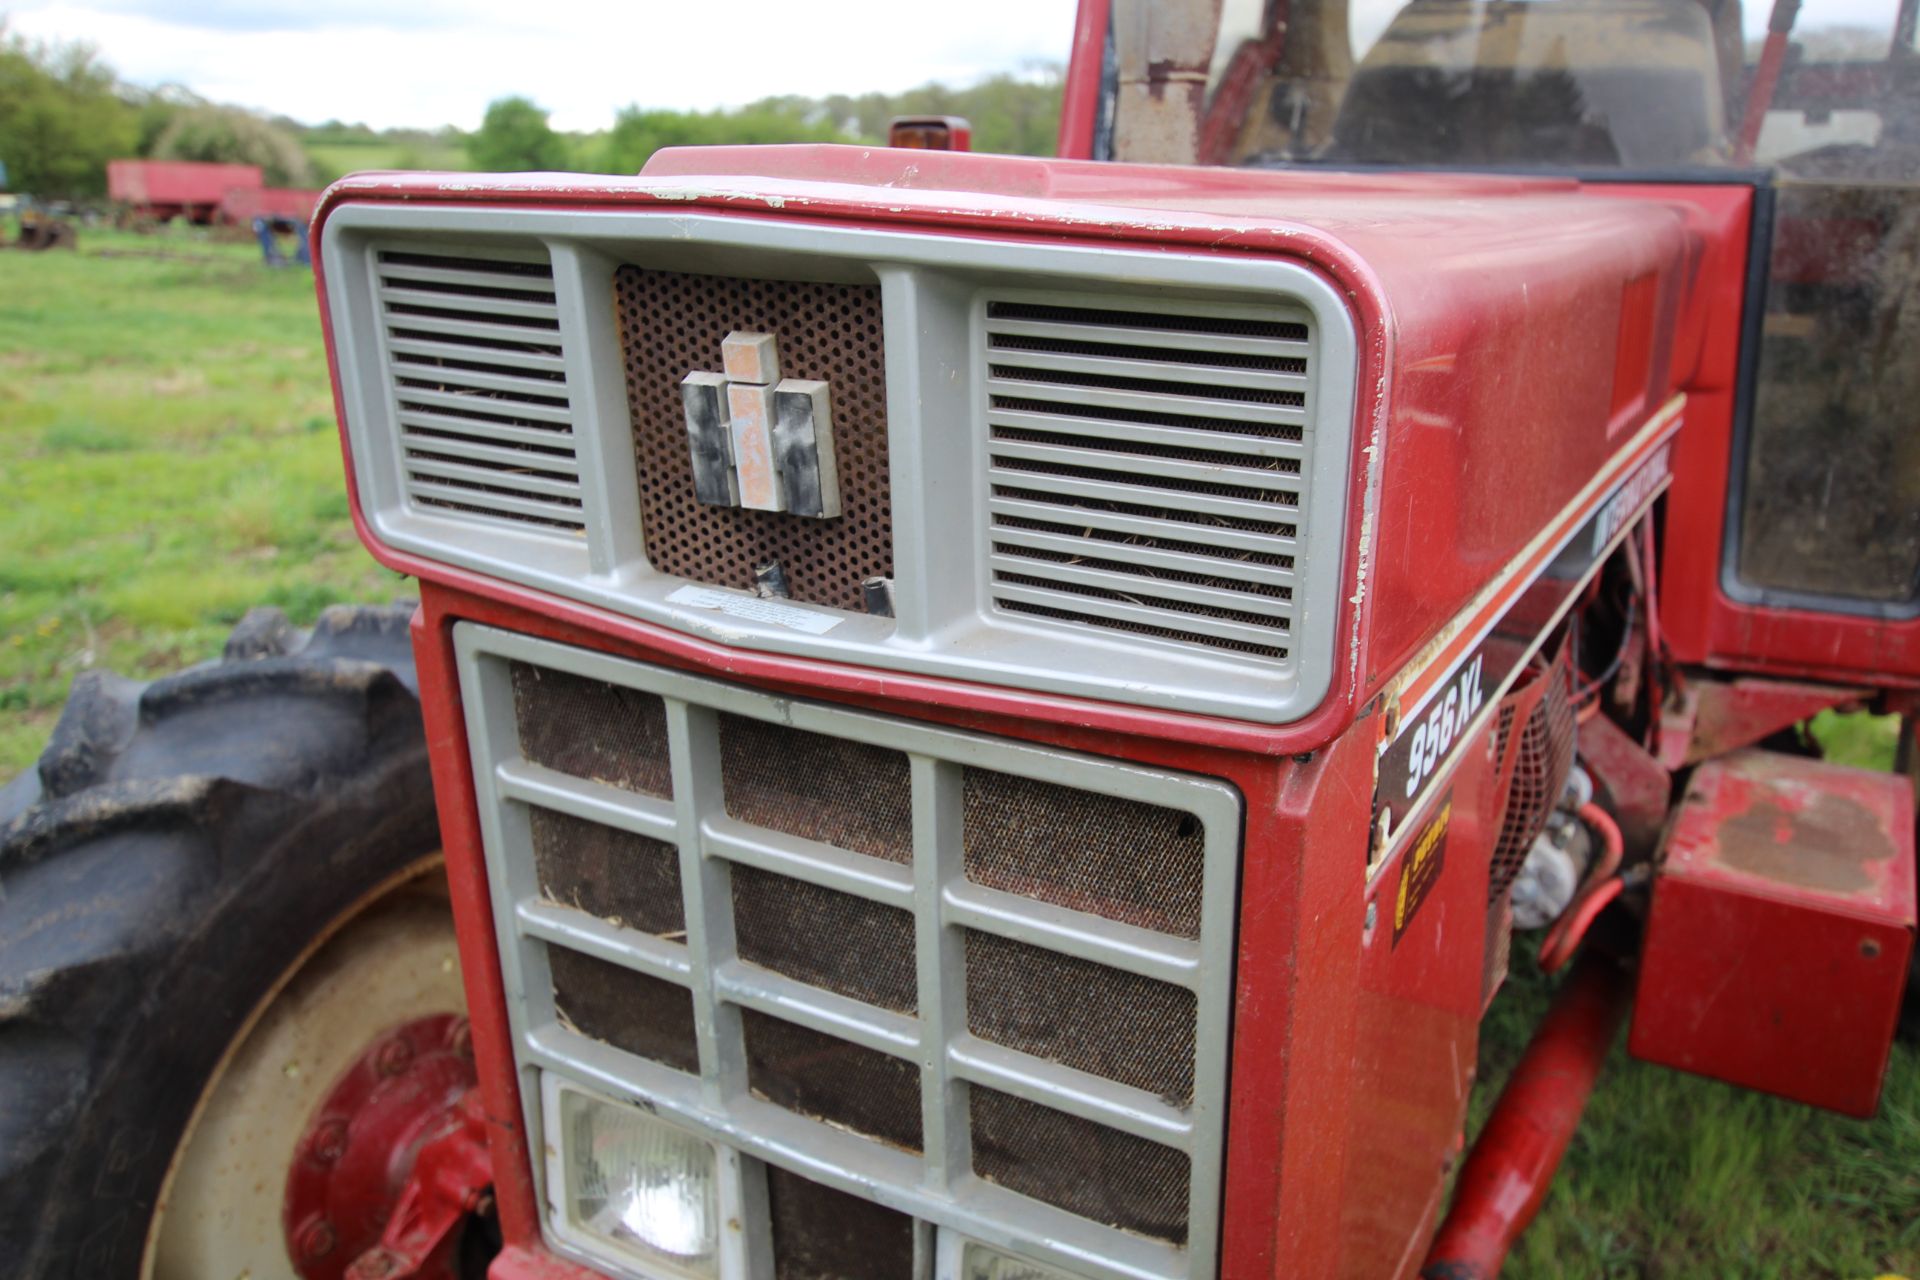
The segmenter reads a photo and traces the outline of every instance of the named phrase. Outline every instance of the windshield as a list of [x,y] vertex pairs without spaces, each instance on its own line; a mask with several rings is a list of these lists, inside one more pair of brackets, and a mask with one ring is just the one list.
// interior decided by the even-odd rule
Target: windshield
[[[1222,0],[1202,90],[1195,93],[1194,161],[1213,164],[1669,170],[1770,166],[1910,178],[1920,173],[1920,58],[1915,57],[1914,14],[1920,0],[1815,0],[1741,4],[1736,0]],[[1129,124],[1167,134],[1142,99],[1121,93],[1110,108],[1112,156],[1129,159]],[[1129,40],[1122,36],[1119,80],[1126,83]]]

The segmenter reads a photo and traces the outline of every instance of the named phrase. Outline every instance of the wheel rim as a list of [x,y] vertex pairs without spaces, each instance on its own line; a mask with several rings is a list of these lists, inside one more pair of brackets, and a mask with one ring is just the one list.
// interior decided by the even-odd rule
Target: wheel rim
[[299,1142],[315,1109],[367,1045],[393,1026],[431,1015],[464,1012],[464,995],[441,858],[435,854],[369,893],[322,932],[254,1010],[204,1088],[178,1146],[153,1213],[141,1270],[142,1280],[200,1280],[204,1277],[299,1280],[282,1225],[283,1196]]

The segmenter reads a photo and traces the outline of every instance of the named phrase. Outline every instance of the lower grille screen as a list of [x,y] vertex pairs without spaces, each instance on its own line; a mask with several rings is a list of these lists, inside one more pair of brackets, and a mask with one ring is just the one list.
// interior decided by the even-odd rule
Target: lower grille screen
[[722,1165],[752,1215],[767,1177],[763,1246],[783,1278],[908,1276],[943,1231],[1007,1242],[1067,1270],[1086,1263],[1149,1280],[1199,1280],[1217,1271],[1240,798],[1211,780],[794,699],[463,624],[456,629],[464,687],[482,706],[469,716],[491,878],[514,906],[499,916],[511,990],[552,984],[552,995],[515,1012],[522,1064],[640,1105],[745,1157]]
[[678,849],[657,840],[534,806],[529,814],[535,863],[542,893],[549,900],[599,916],[613,923],[658,936],[681,934],[685,928]]
[[548,669],[517,663],[513,668],[514,709],[521,750],[528,761],[565,774],[653,796],[671,797],[672,791],[663,702],[658,697]]
[[743,1015],[749,1085],[757,1095],[784,1107],[909,1151],[921,1151],[920,1071],[910,1062],[867,1049],[783,1020],[748,1010]]
[[812,985],[904,1014],[917,1011],[913,916],[909,912],[746,866],[737,866],[731,873],[738,950],[743,959]]
[[1121,1229],[1177,1243],[1185,1242],[1188,1232],[1188,1158],[1178,1151],[997,1091],[975,1085],[970,1091],[975,1173],[1018,1192]]
[[915,1280],[914,1219],[859,1197],[836,1191],[771,1165],[766,1172],[776,1280]]
[[719,724],[723,785],[728,815],[745,822],[896,862],[910,861],[912,850],[911,801],[907,757],[902,753],[855,741],[837,739],[735,715],[721,715]]
[[986,933],[969,931],[966,936],[967,1005],[969,1030],[984,1039],[1154,1093],[1177,1106],[1187,1106],[1193,1095],[1196,1002],[1190,990]]
[[561,947],[549,947],[548,954],[556,1012],[562,1024],[588,1038],[686,1072],[698,1072],[699,1066],[692,997],[686,988]]
[[968,878],[984,885],[1150,929],[1190,938],[1198,936],[1201,910],[1203,832],[1194,816],[1158,806],[1077,791],[1046,782],[971,768],[965,772],[965,861]]

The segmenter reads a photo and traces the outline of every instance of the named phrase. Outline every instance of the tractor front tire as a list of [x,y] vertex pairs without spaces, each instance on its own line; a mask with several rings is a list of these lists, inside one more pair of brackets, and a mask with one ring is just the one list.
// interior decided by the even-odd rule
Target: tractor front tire
[[[214,1086],[264,1011],[333,932],[408,878],[437,874],[438,837],[408,632],[409,607],[328,609],[310,633],[294,630],[276,610],[255,610],[234,631],[222,660],[144,684],[102,672],[81,675],[39,765],[0,791],[0,1260],[16,1280],[70,1280],[167,1275],[154,1261],[157,1210]],[[240,1224],[280,1241],[279,1222]],[[267,1202],[277,1207],[281,1187],[267,1174]]]

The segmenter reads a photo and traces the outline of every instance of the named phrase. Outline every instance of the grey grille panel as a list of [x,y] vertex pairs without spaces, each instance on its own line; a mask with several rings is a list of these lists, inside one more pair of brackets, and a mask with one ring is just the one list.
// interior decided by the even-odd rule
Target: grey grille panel
[[1304,504],[1310,440],[1311,330],[1303,314],[1280,308],[1170,306],[1164,302],[1108,299],[1085,305],[1005,298],[985,304],[981,352],[986,393],[991,597],[1006,612],[1242,652],[1282,663],[1289,657],[1295,608],[1297,537]]
[[480,251],[385,250],[374,255],[388,389],[392,395],[406,498],[416,508],[584,533],[585,519],[551,264],[542,259]]
[[[915,1218],[1097,1275],[1188,1279],[1213,1273],[1218,1243],[1239,799],[1222,784],[768,694],[462,623],[456,630],[489,871],[510,989],[528,993],[509,1008],[521,1065],[631,1100],[745,1154],[739,1202],[765,1163]],[[678,850],[686,933],[659,935],[544,892],[533,827],[542,808],[672,845]],[[842,817],[745,810],[727,798],[744,773],[725,750],[784,737],[808,759],[852,766],[904,759],[907,848],[882,841],[875,857],[814,836],[859,826]],[[657,699],[664,721],[672,800],[538,767],[521,754],[526,706],[515,692],[564,687],[576,703]],[[894,803],[826,778],[784,791],[787,807]],[[634,980],[634,998],[608,1005],[609,972]],[[652,734],[628,740],[631,752],[652,751]],[[1069,989],[1086,995],[1064,1012],[1058,1000]],[[529,1088],[529,1125],[543,1123]],[[588,999],[571,989],[584,970]]]
[[[918,231],[829,227],[815,219],[689,211],[653,203],[574,209],[348,201],[331,213],[321,242],[345,423],[365,527],[386,548],[736,648],[1268,724],[1295,722],[1321,704],[1344,667],[1355,469],[1356,332],[1349,302],[1301,262],[1275,255],[1160,254],[1145,245],[1080,246]],[[660,522],[691,482],[678,380],[718,361],[714,345],[729,327],[777,331],[782,353],[831,383],[837,448],[846,516],[817,522],[717,508]],[[767,560],[783,563],[799,615],[685,589],[689,579],[733,593]],[[886,554],[864,568],[819,539],[847,522]],[[409,472],[409,453],[424,440],[427,465],[501,468],[494,478]],[[400,405],[394,360],[432,380]],[[893,580],[868,613],[867,576]],[[577,480],[578,506],[558,494],[532,491]],[[446,278],[383,280],[389,267]],[[514,379],[482,386],[465,374]]]

